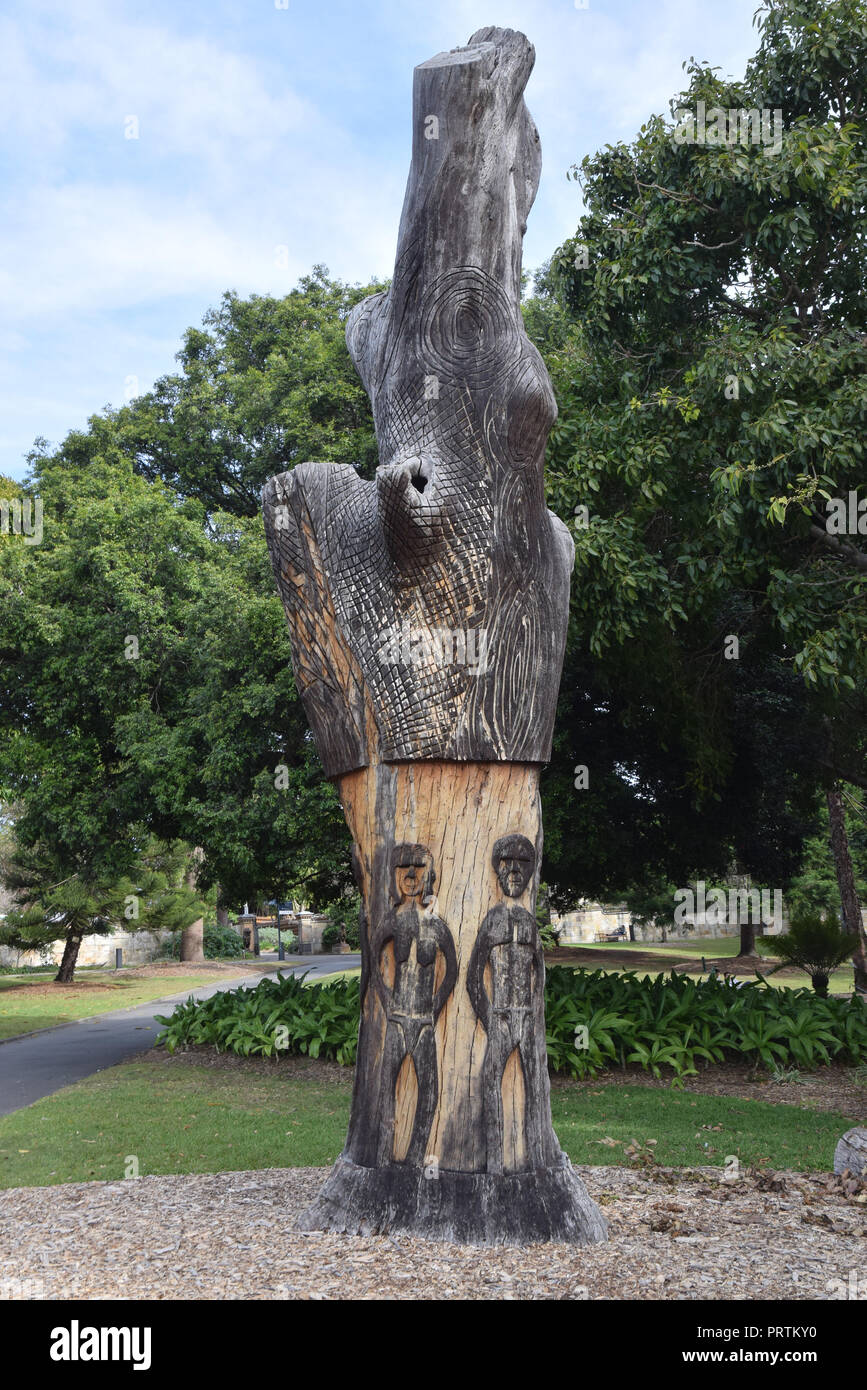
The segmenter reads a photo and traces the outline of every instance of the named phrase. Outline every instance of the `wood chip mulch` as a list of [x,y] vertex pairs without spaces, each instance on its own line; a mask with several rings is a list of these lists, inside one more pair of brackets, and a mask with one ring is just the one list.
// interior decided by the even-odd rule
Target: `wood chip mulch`
[[828,1175],[754,1172],[727,1182],[719,1169],[650,1168],[598,1167],[578,1169],[593,1198],[603,1206],[611,1227],[608,1244],[584,1248],[546,1244],[521,1249],[468,1247],[404,1237],[348,1237],[295,1231],[294,1221],[316,1193],[328,1170],[298,1169],[156,1177],[8,1190],[0,1193],[0,1298],[185,1300],[344,1300],[845,1299],[855,1285],[867,1298],[867,1183]]

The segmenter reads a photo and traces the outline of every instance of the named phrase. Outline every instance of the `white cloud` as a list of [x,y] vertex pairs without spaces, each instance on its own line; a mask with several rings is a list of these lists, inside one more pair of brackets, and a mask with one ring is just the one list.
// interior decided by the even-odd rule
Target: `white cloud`
[[[5,440],[20,440],[0,460],[6,472],[37,433],[58,437],[108,400],[120,401],[124,374],[139,372],[143,382],[173,367],[170,327],[193,322],[226,291],[284,293],[317,261],[351,282],[391,271],[409,156],[410,66],[462,43],[491,20],[489,0],[381,0],[369,7],[308,7],[266,22],[267,0],[249,23],[247,12],[193,0],[173,12],[156,0],[150,12],[119,0],[22,0],[0,20],[0,118],[9,170],[0,233],[0,374],[10,385],[3,411]],[[750,22],[756,0],[732,0],[719,11],[700,0],[589,0],[589,10],[576,10],[571,0],[497,0],[497,23],[526,31],[538,50],[527,98],[543,139],[542,184],[528,230],[524,263],[535,267],[576,227],[581,194],[564,176],[567,168],[608,141],[628,138],[683,85],[682,60],[694,53],[739,76],[757,41]],[[124,119],[139,119],[139,139],[124,140]],[[274,257],[277,245],[287,248],[282,264]]]

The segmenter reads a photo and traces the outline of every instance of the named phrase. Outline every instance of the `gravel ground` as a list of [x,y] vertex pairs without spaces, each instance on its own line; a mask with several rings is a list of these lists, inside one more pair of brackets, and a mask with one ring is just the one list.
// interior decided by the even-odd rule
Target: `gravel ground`
[[0,1298],[93,1299],[450,1299],[492,1300],[675,1299],[842,1299],[855,1286],[867,1300],[867,1184],[821,1175],[750,1173],[736,1182],[723,1180],[721,1169],[671,1170],[654,1168],[595,1167],[578,1169],[592,1196],[603,1205],[610,1224],[610,1243],[585,1249],[547,1244],[524,1248],[476,1248],[403,1237],[347,1237],[294,1231],[294,1220],[314,1195],[328,1170],[295,1169],[163,1177],[6,1190],[0,1194]]

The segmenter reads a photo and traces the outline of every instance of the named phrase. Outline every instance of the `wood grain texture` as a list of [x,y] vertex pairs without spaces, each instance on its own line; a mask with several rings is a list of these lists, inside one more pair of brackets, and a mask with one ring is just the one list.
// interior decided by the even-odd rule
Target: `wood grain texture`
[[[289,621],[297,681],[327,774],[333,776],[379,760],[433,759],[543,761],[548,759],[564,648],[574,547],[568,530],[544,505],[543,458],[556,407],[547,371],[524,331],[520,310],[521,246],[541,167],[538,135],[521,96],[535,56],[523,34],[483,29],[464,47],[416,68],[413,105],[413,153],[391,289],[362,302],[350,315],[346,340],[373,405],[380,460],[375,482],[362,481],[349,465],[306,463],[270,481],[263,493],[265,524],[277,581]],[[444,660],[417,637],[448,633],[452,647],[486,648],[485,670],[467,659]]]
[[544,505],[543,457],[556,406],[545,366],[524,332],[520,310],[521,244],[541,168],[538,135],[522,99],[535,54],[526,37],[509,30],[484,29],[464,47],[425,62],[414,73],[412,158],[392,288],[357,305],[347,324],[347,345],[372,401],[380,459],[375,482],[362,481],[351,467],[307,462],[270,481],[262,494],[266,534],[291,636],[295,676],[326,772],[335,779],[353,840],[353,866],[361,891],[361,1019],[351,1118],[345,1151],[304,1221],[308,1228],[361,1232],[402,1230],[477,1243],[605,1239],[606,1225],[558,1145],[551,1123],[544,1018],[544,963],[534,913],[543,839],[537,781],[550,747],[567,624],[574,547],[567,529]]
[[560,1148],[551,1124],[544,1022],[544,962],[534,915],[542,832],[536,765],[421,761],[368,767],[339,779],[340,797],[353,837],[363,896],[361,1022],[350,1126],[344,1153],[305,1221],[309,1229],[450,1231],[457,1240],[510,1242],[532,1239],[604,1239],[605,1225]]

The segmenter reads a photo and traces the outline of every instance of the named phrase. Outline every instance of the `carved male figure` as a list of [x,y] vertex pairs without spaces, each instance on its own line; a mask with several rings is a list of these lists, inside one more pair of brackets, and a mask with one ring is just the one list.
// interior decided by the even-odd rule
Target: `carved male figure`
[[[542,1098],[545,1061],[543,1008],[544,960],[535,918],[515,901],[525,896],[533,878],[536,856],[534,847],[524,835],[510,835],[497,840],[491,859],[505,902],[494,906],[483,919],[468,968],[467,988],[476,1013],[487,1033],[484,1080],[488,1172],[503,1172],[505,1154],[503,1080],[509,1059],[517,1052],[525,1088],[525,1102],[518,1140],[523,1149],[524,1166],[535,1166],[546,1161],[541,1148],[542,1130],[533,1120]],[[485,989],[485,970],[490,965],[490,997]]]
[[[392,853],[392,906],[371,940],[370,963],[372,979],[387,1017],[382,1074],[382,1105],[380,1117],[380,1162],[395,1159],[395,1086],[406,1057],[411,1057],[417,1081],[417,1100],[408,1150],[400,1158],[410,1164],[422,1161],[437,1102],[438,1090],[435,1025],[458,976],[454,941],[444,921],[423,911],[432,902],[435,873],[432,855],[423,845],[405,843],[396,845]],[[390,942],[393,950],[393,977],[390,985],[385,982],[381,956]],[[444,955],[445,969],[439,988],[435,988],[437,951]]]

